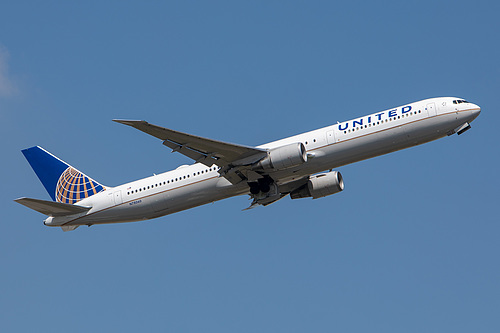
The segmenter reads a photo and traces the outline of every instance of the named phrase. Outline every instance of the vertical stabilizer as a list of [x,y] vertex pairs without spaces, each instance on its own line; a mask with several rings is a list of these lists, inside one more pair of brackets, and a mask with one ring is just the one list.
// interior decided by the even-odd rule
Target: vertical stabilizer
[[105,190],[104,186],[66,163],[39,146],[35,146],[21,151],[22,152],[49,194],[53,201],[71,204],[73,204],[83,199]]

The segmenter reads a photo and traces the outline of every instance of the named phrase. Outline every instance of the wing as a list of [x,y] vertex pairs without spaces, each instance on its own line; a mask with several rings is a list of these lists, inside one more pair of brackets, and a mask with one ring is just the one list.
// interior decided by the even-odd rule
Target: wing
[[267,156],[267,150],[241,145],[233,144],[197,136],[169,129],[151,124],[145,121],[129,120],[121,120],[115,119],[113,121],[133,127],[162,140],[164,145],[172,149],[172,152],[178,152],[200,163],[210,166],[215,164],[221,167],[220,173],[234,184],[246,177],[233,177],[240,171],[241,167],[248,166],[258,161]]

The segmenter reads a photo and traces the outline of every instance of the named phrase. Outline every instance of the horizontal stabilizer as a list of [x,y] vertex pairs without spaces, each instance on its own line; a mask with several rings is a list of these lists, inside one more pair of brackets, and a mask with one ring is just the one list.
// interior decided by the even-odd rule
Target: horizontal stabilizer
[[87,212],[92,207],[86,207],[63,203],[23,197],[23,198],[13,200],[25,206],[43,214],[56,217],[70,215]]

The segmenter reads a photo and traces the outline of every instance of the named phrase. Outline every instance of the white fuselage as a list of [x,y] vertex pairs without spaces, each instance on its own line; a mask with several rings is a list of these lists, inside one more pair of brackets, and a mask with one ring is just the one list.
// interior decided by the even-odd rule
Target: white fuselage
[[[435,140],[453,132],[460,126],[475,119],[481,111],[479,107],[471,103],[453,104],[457,98],[445,97],[425,100],[365,116],[262,145],[256,148],[270,149],[299,142],[304,144],[310,157],[307,162],[296,167],[269,173],[279,186],[319,172]],[[49,226],[80,225],[137,221],[159,217],[230,197],[249,193],[249,188],[246,182],[233,185],[218,173],[219,167],[215,165],[208,167],[199,163],[187,166],[182,166],[174,170],[112,188],[82,200],[77,205],[92,207],[88,212],[77,215],[58,217],[49,217],[44,223]]]

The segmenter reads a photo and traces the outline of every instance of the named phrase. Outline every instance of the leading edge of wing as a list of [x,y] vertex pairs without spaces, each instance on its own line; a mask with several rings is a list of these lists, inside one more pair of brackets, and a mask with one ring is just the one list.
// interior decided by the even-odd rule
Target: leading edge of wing
[[[164,141],[163,144],[176,151],[181,153],[194,160],[208,165],[213,163],[220,164],[244,165],[253,163],[261,159],[267,155],[267,150],[242,145],[229,143],[202,137],[177,131],[151,124],[143,120],[129,120],[113,119],[113,121],[130,126]],[[218,163],[215,161],[222,160]]]

